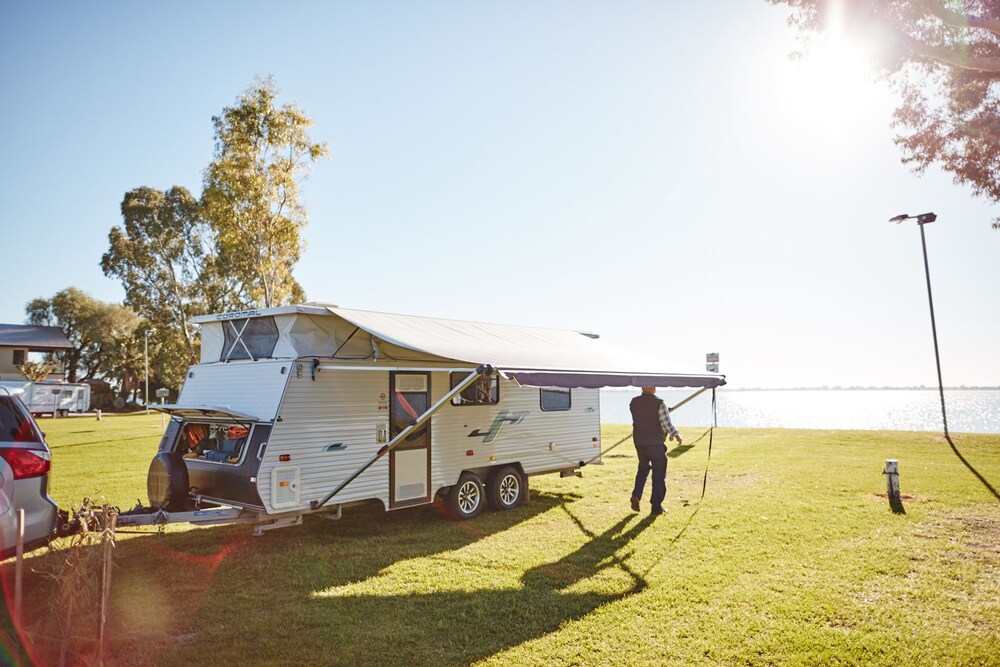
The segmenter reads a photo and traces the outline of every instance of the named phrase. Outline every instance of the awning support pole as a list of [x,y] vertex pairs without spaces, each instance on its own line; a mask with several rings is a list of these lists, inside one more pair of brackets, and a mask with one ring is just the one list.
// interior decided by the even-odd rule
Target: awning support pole
[[380,459],[393,450],[401,443],[417,428],[427,421],[433,414],[450,401],[454,397],[474,382],[482,375],[490,376],[495,371],[491,365],[483,365],[478,368],[446,394],[426,411],[415,419],[394,438],[384,446],[355,472],[350,475],[325,497],[319,501],[311,501],[310,506],[313,510],[321,508],[348,485]]
[[[668,408],[668,412],[673,412],[688,402],[692,400],[706,391],[711,387],[704,387],[685,399],[673,406]],[[710,388],[713,390],[713,397],[714,395],[714,388]]]

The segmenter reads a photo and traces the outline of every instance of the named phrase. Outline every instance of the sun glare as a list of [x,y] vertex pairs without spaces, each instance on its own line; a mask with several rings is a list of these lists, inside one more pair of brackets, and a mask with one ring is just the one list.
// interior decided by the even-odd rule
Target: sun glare
[[779,97],[783,109],[796,123],[815,130],[823,136],[834,139],[852,131],[858,120],[879,111],[887,95],[875,81],[865,53],[857,44],[832,38],[823,43],[817,44],[801,57],[786,63],[777,82]]

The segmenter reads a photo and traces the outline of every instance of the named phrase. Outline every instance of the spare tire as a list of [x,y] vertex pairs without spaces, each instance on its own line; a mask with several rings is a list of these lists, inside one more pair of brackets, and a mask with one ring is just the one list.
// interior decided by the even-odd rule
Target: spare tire
[[147,489],[151,507],[168,511],[181,511],[186,509],[188,501],[189,479],[187,468],[183,457],[180,453],[172,452],[159,452],[152,460],[147,477]]

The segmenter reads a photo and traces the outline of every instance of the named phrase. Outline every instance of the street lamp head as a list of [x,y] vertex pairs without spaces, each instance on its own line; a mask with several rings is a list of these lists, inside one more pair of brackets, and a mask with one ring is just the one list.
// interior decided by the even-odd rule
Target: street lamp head
[[915,216],[911,216],[908,214],[900,214],[889,219],[889,222],[895,224],[899,224],[904,221],[911,219],[915,219],[919,225],[921,225],[935,221],[937,217],[935,213],[931,212],[920,214]]

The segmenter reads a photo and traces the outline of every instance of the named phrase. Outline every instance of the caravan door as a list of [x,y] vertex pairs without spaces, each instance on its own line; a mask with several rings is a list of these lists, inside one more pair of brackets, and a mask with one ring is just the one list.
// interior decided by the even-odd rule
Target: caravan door
[[[410,506],[431,502],[430,477],[431,431],[431,420],[428,420],[394,449],[389,456],[390,509]],[[425,372],[391,372],[390,377],[390,441],[412,422],[431,407],[430,374]]]

